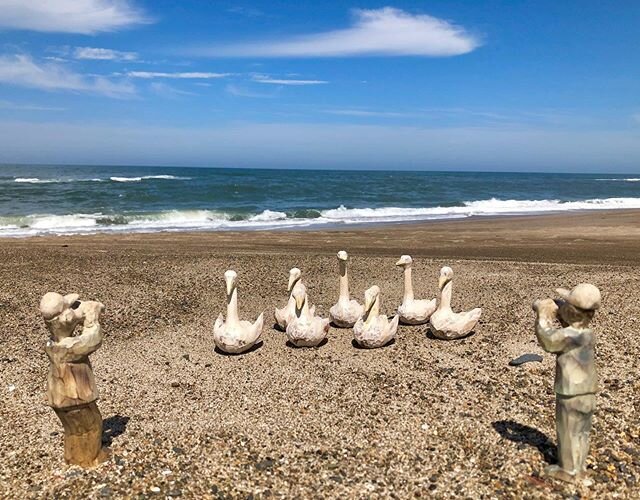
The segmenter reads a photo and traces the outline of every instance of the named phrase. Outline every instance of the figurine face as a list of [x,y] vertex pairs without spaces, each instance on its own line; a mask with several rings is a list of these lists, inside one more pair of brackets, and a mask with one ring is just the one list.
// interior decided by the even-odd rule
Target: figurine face
[[48,329],[56,341],[71,336],[77,325],[84,321],[84,311],[81,306],[82,304],[78,299],[78,295],[72,294],[65,296],[55,293],[47,293],[41,302],[40,309]]
[[453,278],[453,271],[450,267],[446,266],[441,269],[440,273],[439,282],[439,286],[440,290],[442,290],[446,284],[450,282]]
[[337,258],[341,261],[347,261],[348,259],[348,255],[346,251],[339,251],[337,254]]
[[365,310],[370,311],[373,306],[378,298],[380,291],[379,286],[373,286],[365,292]]
[[559,307],[558,312],[558,318],[563,327],[570,326],[576,328],[587,328],[594,314],[594,311],[582,310],[563,300],[557,301]]
[[299,311],[301,311],[306,301],[306,287],[300,283],[294,287],[292,294],[295,300],[296,308]]

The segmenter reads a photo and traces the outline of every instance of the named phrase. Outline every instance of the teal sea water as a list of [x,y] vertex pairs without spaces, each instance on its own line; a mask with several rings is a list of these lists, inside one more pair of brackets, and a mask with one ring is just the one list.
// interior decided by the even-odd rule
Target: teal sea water
[[371,224],[457,218],[581,210],[640,208],[640,176],[599,174],[561,174],[375,171],[333,171],[81,166],[0,166],[0,236],[26,236],[42,234],[71,234],[101,232],[132,232],[301,228]]

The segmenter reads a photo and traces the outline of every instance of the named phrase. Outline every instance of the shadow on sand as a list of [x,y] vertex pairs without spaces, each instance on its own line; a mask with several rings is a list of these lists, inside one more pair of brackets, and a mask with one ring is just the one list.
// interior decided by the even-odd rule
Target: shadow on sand
[[103,428],[102,443],[107,447],[111,445],[114,438],[118,437],[126,431],[126,428],[130,418],[125,416],[115,415],[108,418],[103,421]]
[[492,423],[493,428],[504,438],[516,443],[522,443],[531,446],[536,447],[543,456],[544,460],[549,464],[553,464],[557,463],[557,450],[556,446],[547,435],[536,429],[510,420],[497,421]]

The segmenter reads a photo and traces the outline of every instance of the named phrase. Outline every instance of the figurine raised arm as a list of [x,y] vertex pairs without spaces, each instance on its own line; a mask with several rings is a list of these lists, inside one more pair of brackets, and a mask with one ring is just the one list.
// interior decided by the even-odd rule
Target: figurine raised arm
[[[50,361],[47,388],[48,403],[54,409],[64,428],[65,458],[67,463],[88,467],[96,465],[106,459],[107,455],[102,450],[102,417],[97,407],[98,393],[89,356],[101,346],[102,336],[99,318],[105,307],[101,302],[89,301],[80,302],[77,294],[63,295],[51,292],[44,295],[40,303],[40,311],[51,336],[44,349]],[[75,328],[82,323],[82,333],[74,337]]]
[[[594,351],[596,338],[589,325],[600,305],[601,299],[600,290],[591,284],[580,284],[570,291],[566,289],[557,289],[560,300],[547,299],[534,301],[533,308],[536,313],[535,331],[539,343],[544,350],[557,355],[556,362],[555,388],[556,396],[556,422],[558,457],[558,464],[549,466],[546,471],[548,475],[566,481],[573,481],[585,472],[592,418],[595,408],[595,394],[597,390],[597,380]],[[553,323],[558,320],[563,328],[554,328]]]

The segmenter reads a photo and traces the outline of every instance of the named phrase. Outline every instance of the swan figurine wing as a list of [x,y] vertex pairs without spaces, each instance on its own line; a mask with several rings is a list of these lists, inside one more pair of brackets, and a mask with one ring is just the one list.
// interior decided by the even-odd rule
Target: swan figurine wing
[[339,301],[331,307],[329,312],[331,321],[337,326],[343,328],[349,328],[354,326],[357,321],[362,315],[364,312],[363,306],[356,300],[350,300],[346,301]]
[[331,320],[318,317],[314,317],[310,319],[295,318],[288,326],[286,332],[288,338],[291,343],[297,347],[314,347],[319,345],[327,336]]
[[359,346],[367,348],[378,348],[387,345],[391,340],[395,338],[399,322],[399,316],[396,314],[390,322],[386,315],[379,315],[377,320],[369,325],[365,325],[364,321],[361,317],[354,326],[354,338]]
[[404,324],[417,325],[426,323],[437,308],[437,301],[435,298],[431,300],[426,299],[422,300],[416,300],[404,301],[398,308],[397,313]]

